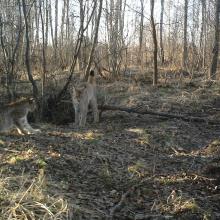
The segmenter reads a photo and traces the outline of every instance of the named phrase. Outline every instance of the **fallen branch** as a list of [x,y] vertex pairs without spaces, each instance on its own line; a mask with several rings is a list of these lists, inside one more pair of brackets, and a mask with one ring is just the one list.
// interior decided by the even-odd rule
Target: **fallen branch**
[[99,106],[99,109],[102,111],[100,112],[109,110],[114,111],[122,111],[130,113],[145,114],[155,115],[157,116],[169,118],[173,118],[180,119],[184,121],[191,122],[201,122],[209,124],[214,124],[212,125],[220,124],[220,122],[218,121],[209,120],[206,118],[196,117],[190,116],[186,116],[173,114],[161,112],[156,112],[148,110],[140,110],[136,108],[131,108],[116,106],[106,105],[102,105],[104,106]]
[[[188,116],[173,114],[162,112],[156,112],[149,110],[141,110],[137,108],[132,108],[116,106],[108,105],[98,105],[99,110],[101,111],[100,114],[104,111],[123,111],[129,113],[134,113],[144,115],[146,114],[153,115],[166,118],[173,118],[182,120],[188,122],[200,122],[212,125],[219,125],[220,123],[220,121],[207,119],[207,118],[196,117],[192,116]],[[71,101],[63,100],[60,102],[68,103],[72,103]]]

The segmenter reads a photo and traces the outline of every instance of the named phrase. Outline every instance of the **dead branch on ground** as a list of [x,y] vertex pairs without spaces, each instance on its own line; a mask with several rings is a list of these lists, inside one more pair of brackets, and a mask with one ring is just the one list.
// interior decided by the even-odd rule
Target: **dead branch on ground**
[[100,104],[99,108],[101,111],[101,112],[110,110],[113,111],[124,111],[124,112],[140,114],[142,115],[147,114],[163,117],[168,118],[173,118],[182,120],[188,122],[200,122],[215,125],[220,124],[220,122],[215,120],[216,121],[207,119],[209,118],[204,118],[198,117],[173,114],[162,112],[156,112],[149,110],[141,110],[137,108],[132,108],[116,106],[109,105],[105,105],[101,106]]

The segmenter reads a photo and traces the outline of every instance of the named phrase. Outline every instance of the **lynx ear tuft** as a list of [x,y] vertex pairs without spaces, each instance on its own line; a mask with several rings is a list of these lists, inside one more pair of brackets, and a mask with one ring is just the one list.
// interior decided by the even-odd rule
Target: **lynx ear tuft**
[[95,75],[94,70],[91,70],[90,72],[90,76],[94,76]]

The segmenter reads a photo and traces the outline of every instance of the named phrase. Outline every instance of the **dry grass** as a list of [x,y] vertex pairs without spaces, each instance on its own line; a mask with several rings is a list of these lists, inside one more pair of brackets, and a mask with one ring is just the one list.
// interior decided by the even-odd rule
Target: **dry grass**
[[61,197],[57,196],[56,197],[52,196],[47,193],[47,182],[43,173],[42,169],[39,174],[34,178],[25,175],[13,177],[6,177],[1,176],[0,181],[0,215],[0,219],[4,220],[8,219],[12,220],[13,219],[19,220],[24,219],[28,219],[32,220],[39,219],[51,220],[66,219],[68,218],[68,202]]

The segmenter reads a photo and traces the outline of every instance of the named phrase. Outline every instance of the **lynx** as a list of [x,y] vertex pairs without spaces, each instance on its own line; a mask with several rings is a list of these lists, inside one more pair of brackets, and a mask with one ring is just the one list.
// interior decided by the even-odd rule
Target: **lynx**
[[93,113],[94,119],[95,124],[99,121],[99,117],[97,101],[96,87],[96,83],[94,71],[92,69],[86,83],[80,85],[80,87],[76,88],[74,86],[72,87],[71,96],[73,105],[75,112],[75,123],[80,126],[85,126],[87,118],[88,109],[89,105],[91,105]]
[[34,134],[40,132],[42,132],[38,129],[33,129],[28,122],[27,118],[28,112],[33,112],[36,108],[36,104],[34,99],[32,98],[27,98],[29,99],[24,99],[4,106],[0,111],[0,132],[7,132],[14,128],[16,128],[19,134],[23,135],[26,134]]

